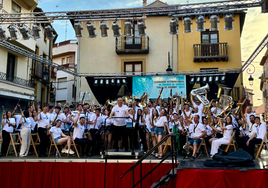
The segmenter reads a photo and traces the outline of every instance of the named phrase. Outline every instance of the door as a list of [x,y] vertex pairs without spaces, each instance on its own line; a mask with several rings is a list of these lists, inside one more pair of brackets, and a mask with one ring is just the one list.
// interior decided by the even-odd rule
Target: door
[[218,56],[219,54],[219,42],[218,31],[210,31],[206,30],[208,31],[201,32],[201,44],[202,42],[201,49],[201,56]]
[[141,49],[142,47],[142,38],[139,37],[139,35],[137,21],[134,21],[133,24],[133,29],[132,31],[133,37],[125,37],[125,49]]
[[10,53],[8,53],[7,69],[6,74],[6,78],[8,81],[12,81],[14,80],[15,72],[15,68],[16,56]]

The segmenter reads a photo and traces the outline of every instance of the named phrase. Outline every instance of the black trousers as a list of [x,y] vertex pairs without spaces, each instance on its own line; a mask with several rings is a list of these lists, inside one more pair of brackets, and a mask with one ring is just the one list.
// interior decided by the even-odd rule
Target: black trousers
[[242,136],[244,137],[240,137],[236,138],[236,139],[238,146],[239,147],[245,150],[245,144],[249,138],[248,136]]
[[181,152],[183,149],[182,149],[186,142],[186,136],[185,136],[181,134],[180,135],[179,139],[180,141],[180,148]]
[[94,154],[99,152],[100,150],[101,142],[101,138],[100,133],[97,133],[98,129],[91,129],[89,130],[91,137],[92,135],[92,141],[94,144],[92,146],[92,153]]
[[206,146],[209,147],[210,147],[209,140],[210,138],[211,140],[212,136],[206,136],[205,138],[204,136],[205,143],[206,141]]
[[254,152],[255,144],[261,144],[262,140],[262,139],[253,138],[249,143],[249,146],[246,145],[247,141],[247,139],[244,144],[245,144],[244,147],[245,147],[245,151],[247,151],[254,159]]
[[147,147],[146,138],[145,127],[144,126],[140,126],[139,129],[139,135],[143,145],[143,149],[145,152],[149,149]]
[[128,148],[128,142],[126,129],[126,125],[123,126],[114,126],[113,134],[114,136],[115,144],[114,142],[114,147],[115,149],[119,149],[118,146],[118,140],[121,140],[121,137],[123,137],[123,144],[126,151]]
[[74,140],[76,144],[81,145],[82,149],[82,155],[88,155],[89,151],[92,146],[92,143],[94,143],[90,140],[86,138],[80,138],[82,139],[77,138]]
[[7,150],[11,139],[10,137],[10,133],[4,130],[2,130],[3,144],[2,142],[1,150],[1,154],[2,156],[6,156]]
[[38,128],[38,132],[40,139],[40,143],[39,154],[41,157],[46,155],[46,150],[48,146],[49,140],[49,136],[47,134],[47,129],[43,128],[39,127],[41,128]]

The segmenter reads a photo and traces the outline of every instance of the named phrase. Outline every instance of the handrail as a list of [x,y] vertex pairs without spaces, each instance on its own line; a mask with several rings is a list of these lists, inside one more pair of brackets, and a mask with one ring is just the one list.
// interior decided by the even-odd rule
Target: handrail
[[[129,172],[133,171],[133,187],[137,186],[138,184],[142,182],[143,179],[144,179],[154,170],[161,164],[162,164],[163,161],[167,159],[170,154],[171,153],[172,153],[172,162],[173,176],[174,174],[174,163],[173,158],[174,154],[173,149],[173,139],[171,139],[171,152],[160,161],[160,162],[143,177],[141,173],[141,178],[135,185],[134,182],[134,170],[139,164],[142,165],[142,161],[147,158],[147,157],[151,155],[152,152],[160,146],[171,137],[172,138],[177,136],[179,134],[176,134],[172,133],[174,134],[169,134],[164,137],[161,141],[152,148],[143,156],[131,167],[123,174],[120,177],[120,179],[126,175]],[[174,161],[177,163],[177,160]],[[175,157],[176,159],[176,155],[175,153]],[[142,174],[142,169],[141,171]],[[142,168],[142,166],[140,167]]]

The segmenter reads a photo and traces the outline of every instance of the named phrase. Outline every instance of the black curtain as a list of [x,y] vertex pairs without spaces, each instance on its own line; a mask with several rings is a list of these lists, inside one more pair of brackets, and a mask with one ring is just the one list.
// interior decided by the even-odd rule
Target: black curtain
[[[91,88],[92,92],[100,104],[105,104],[106,100],[108,99],[113,100],[117,98],[118,97],[118,93],[121,88],[121,84],[120,86],[117,86],[115,83],[115,86],[111,86],[111,79],[109,79],[109,86],[106,86],[105,83],[106,79],[104,79],[104,85],[102,86],[101,87],[98,83],[98,86],[94,86],[94,77],[86,77],[86,79],[88,83],[90,88]],[[127,85],[126,85],[124,90],[124,94],[131,93],[132,93],[132,77],[127,77],[126,80]],[[120,83],[122,84],[122,79],[119,80],[121,81]],[[116,78],[115,81],[117,80]]]

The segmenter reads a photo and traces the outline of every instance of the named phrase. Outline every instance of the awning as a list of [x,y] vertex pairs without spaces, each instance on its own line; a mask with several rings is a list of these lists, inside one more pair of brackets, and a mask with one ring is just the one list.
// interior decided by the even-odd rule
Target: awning
[[6,89],[0,88],[0,96],[6,97],[7,98],[11,98],[23,100],[31,101],[35,99],[35,95],[33,93],[33,95],[26,93],[15,91]]

